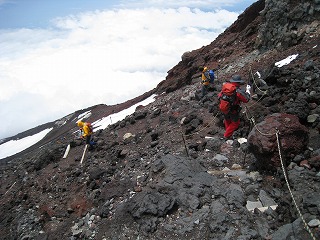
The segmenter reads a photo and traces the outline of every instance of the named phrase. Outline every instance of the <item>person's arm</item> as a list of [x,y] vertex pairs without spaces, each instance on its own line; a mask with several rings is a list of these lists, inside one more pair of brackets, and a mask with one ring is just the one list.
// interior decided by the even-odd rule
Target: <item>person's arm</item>
[[238,88],[237,91],[237,98],[242,102],[247,103],[250,99],[250,92],[245,91],[240,88]]

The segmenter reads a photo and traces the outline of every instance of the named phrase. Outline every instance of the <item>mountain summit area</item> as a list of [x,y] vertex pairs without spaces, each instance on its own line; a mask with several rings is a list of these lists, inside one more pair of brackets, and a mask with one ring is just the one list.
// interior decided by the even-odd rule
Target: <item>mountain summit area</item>
[[[153,240],[157,239],[274,240],[311,240],[320,239],[320,23],[320,1],[272,0],[259,0],[244,11],[237,20],[210,44],[183,54],[180,62],[169,71],[167,77],[155,88],[136,98],[114,106],[98,105],[78,111],[56,121],[42,125],[19,134],[13,138],[24,138],[49,128],[53,128],[42,140],[21,152],[0,161],[1,193],[0,237],[5,240],[102,239],[109,240],[128,239]],[[218,95],[224,82],[229,81],[234,74],[238,74],[252,87],[251,100],[246,104],[242,104],[241,125],[230,140],[223,140],[223,117],[218,108]],[[119,121],[115,121],[104,129],[95,130],[93,137],[97,144],[94,150],[88,151],[83,155],[85,143],[75,135],[80,115],[84,121],[94,122],[111,116],[136,105],[134,112]],[[199,65],[216,69],[216,78],[207,95],[201,98]],[[146,106],[138,103],[151,97],[155,99]],[[68,145],[71,150],[64,157]]]

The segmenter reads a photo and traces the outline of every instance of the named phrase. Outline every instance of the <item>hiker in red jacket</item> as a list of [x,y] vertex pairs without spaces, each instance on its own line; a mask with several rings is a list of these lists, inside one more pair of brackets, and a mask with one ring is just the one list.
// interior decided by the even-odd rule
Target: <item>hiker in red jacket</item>
[[[224,139],[230,139],[235,130],[237,130],[240,124],[240,120],[241,102],[247,103],[250,99],[250,92],[251,86],[249,85],[246,86],[246,91],[242,90],[239,86],[244,84],[244,82],[239,75],[234,75],[230,81],[224,84],[222,91],[218,95],[220,102],[220,110],[222,110],[224,114],[224,124],[225,128]],[[230,97],[225,98],[224,88],[227,88],[227,92],[229,89],[229,92],[233,91],[233,94],[229,93]],[[223,104],[221,100],[226,99],[228,106],[226,109],[221,109]]]

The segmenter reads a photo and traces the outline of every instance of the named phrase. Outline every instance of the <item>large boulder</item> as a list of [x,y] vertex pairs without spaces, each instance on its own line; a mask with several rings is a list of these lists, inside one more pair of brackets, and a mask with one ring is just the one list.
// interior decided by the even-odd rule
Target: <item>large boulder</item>
[[248,137],[248,141],[250,149],[255,156],[257,160],[256,164],[259,169],[271,170],[275,170],[276,168],[281,166],[280,157],[276,132],[278,131],[278,136],[281,147],[281,156],[285,165],[296,155],[305,150],[308,143],[308,129],[300,123],[298,116],[281,113],[276,113],[266,117],[265,120],[256,125],[250,133]]

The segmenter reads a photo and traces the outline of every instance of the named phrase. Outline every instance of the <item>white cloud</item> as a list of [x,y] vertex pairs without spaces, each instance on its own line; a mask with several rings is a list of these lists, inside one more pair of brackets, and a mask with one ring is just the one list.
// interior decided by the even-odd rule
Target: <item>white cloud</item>
[[[131,10],[127,9],[89,12],[74,16],[56,19],[54,27],[46,29],[23,29],[2,31],[0,35],[0,81],[2,92],[0,96],[0,114],[2,118],[2,127],[0,131],[0,138],[7,137],[15,130],[27,129],[46,122],[55,120],[76,110],[102,103],[110,105],[125,101],[152,89],[161,81],[165,79],[167,72],[181,60],[181,56],[184,52],[199,48],[209,43],[238,17],[237,13],[220,10],[209,12],[183,7],[176,9],[164,9],[148,8]],[[24,112],[20,112],[23,105]]]

